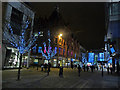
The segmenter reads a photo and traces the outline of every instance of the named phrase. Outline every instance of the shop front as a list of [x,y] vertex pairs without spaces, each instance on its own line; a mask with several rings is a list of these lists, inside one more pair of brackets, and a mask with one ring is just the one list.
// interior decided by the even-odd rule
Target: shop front
[[17,49],[15,48],[7,47],[6,52],[4,63],[4,69],[9,68],[18,68],[19,67],[19,63],[20,59],[19,61],[20,55]]
[[57,59],[53,59],[52,67],[53,65],[53,67],[57,67]]
[[68,58],[68,66],[70,69],[71,65],[71,58]]

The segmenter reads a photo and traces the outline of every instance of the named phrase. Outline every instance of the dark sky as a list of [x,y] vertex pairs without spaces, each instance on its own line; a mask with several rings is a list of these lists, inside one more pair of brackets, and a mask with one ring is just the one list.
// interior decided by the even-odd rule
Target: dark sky
[[[34,3],[30,3],[31,6],[36,13],[37,16],[40,16],[38,15],[45,17],[43,16],[49,17],[53,11],[56,5],[59,5],[60,9],[60,14],[61,12],[62,16],[66,22],[70,23],[70,28],[71,26],[72,31],[76,32],[76,36],[80,42],[80,44],[84,47],[89,50],[92,49],[100,49],[104,47],[104,42],[105,26],[105,20],[104,15],[105,17],[104,8],[104,3],[96,2],[98,3],[89,2],[91,3],[85,2],[86,3],[80,2],[66,2],[62,3],[56,2],[58,3],[53,2],[47,3],[49,2],[42,3],[44,2],[36,2]],[[77,32],[78,31],[80,32]]]

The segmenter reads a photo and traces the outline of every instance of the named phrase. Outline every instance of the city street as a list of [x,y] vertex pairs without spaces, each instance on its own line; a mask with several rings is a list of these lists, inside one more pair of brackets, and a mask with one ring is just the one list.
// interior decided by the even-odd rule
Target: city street
[[17,69],[10,70],[6,70],[2,71],[2,85],[3,87],[1,88],[118,88],[120,84],[120,77],[119,77],[114,73],[111,75],[110,73],[108,76],[107,72],[104,72],[104,76],[102,78],[101,73],[101,71],[97,71],[91,72],[92,71],[86,72],[82,71],[80,75],[80,77],[78,77],[78,73],[77,69],[65,68],[64,67],[63,78],[60,78],[59,76],[59,72],[58,68],[52,68],[50,73],[48,77],[47,75],[48,74],[43,71],[42,72],[40,67],[38,71],[37,70],[36,68],[31,68],[27,70],[25,68],[21,70],[21,80],[19,81],[17,81]]

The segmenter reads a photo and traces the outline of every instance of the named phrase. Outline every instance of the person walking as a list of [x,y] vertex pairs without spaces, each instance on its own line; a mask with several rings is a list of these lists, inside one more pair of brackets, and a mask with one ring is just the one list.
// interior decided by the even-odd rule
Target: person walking
[[89,68],[87,64],[87,73]]
[[85,73],[85,63],[83,66],[84,71]]
[[59,74],[60,77],[63,77],[63,67],[60,67]]
[[48,65],[47,75],[49,75],[51,64],[49,62]]
[[93,72],[93,64],[91,67],[91,71]]
[[41,65],[41,70],[42,72],[44,67],[42,63]]
[[80,72],[81,68],[79,64],[78,65],[78,75],[80,78]]
[[45,72],[47,72],[47,64],[46,63],[44,64]]
[[109,73],[109,67],[108,65],[107,69],[108,75]]

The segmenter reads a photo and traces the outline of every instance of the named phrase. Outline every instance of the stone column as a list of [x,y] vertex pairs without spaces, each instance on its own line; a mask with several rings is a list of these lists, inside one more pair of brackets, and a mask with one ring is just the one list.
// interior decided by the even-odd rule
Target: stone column
[[31,51],[29,51],[28,54],[27,65],[27,70],[29,67],[30,55]]

